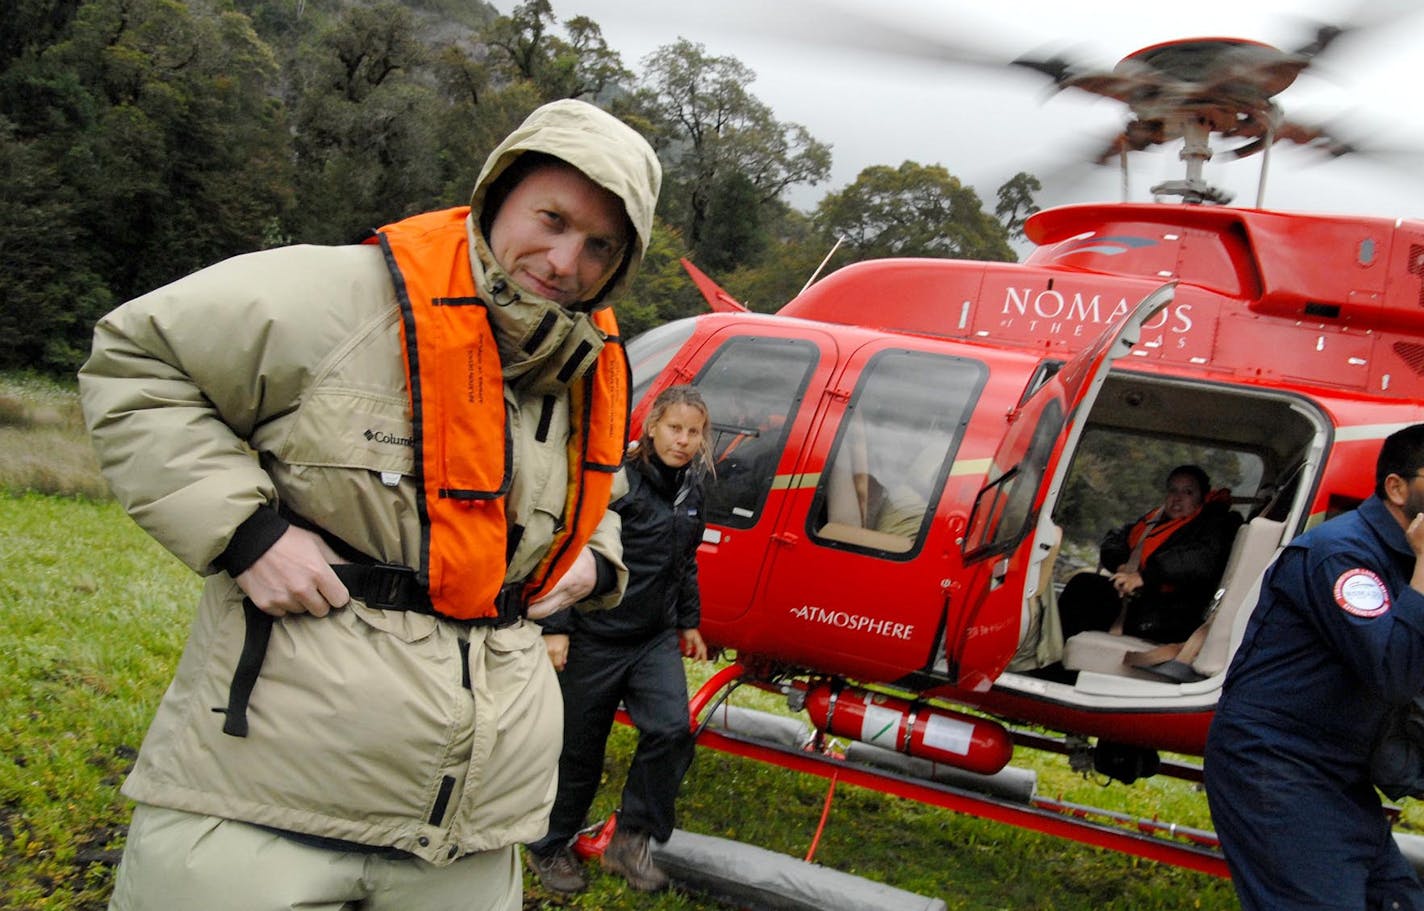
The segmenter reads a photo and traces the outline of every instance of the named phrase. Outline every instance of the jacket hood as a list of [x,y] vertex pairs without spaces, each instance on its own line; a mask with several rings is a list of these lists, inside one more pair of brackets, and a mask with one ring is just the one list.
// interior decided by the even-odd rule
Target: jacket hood
[[626,266],[603,295],[600,304],[606,304],[624,295],[639,269],[650,240],[654,211],[663,175],[655,151],[640,134],[604,110],[583,101],[568,99],[548,103],[532,112],[487,158],[470,200],[477,221],[491,183],[525,152],[539,152],[554,156],[576,167],[597,184],[621,198],[636,235]]

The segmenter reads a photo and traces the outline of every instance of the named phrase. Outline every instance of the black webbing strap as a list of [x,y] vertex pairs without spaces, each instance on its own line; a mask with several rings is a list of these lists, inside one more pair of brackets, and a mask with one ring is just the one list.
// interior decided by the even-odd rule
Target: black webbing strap
[[237,737],[246,737],[248,733],[247,709],[251,694],[262,666],[269,643],[274,617],[262,611],[248,598],[244,598],[243,607],[245,626],[244,642],[229,690],[229,699],[226,709],[213,709],[226,715],[222,732]]
[[332,569],[348,590],[351,597],[360,600],[370,607],[383,610],[394,610],[436,615],[425,586],[414,569],[399,564],[377,563],[341,563],[332,565]]

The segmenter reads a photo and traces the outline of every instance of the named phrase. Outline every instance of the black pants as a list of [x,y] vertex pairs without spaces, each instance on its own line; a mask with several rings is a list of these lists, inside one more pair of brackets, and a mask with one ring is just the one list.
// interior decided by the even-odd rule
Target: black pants
[[607,740],[621,701],[640,735],[622,796],[618,827],[650,833],[655,840],[664,841],[673,833],[676,795],[693,758],[694,744],[690,729],[686,678],[676,630],[667,630],[644,642],[614,643],[574,634],[571,640],[568,660],[560,679],[564,700],[564,742],[559,764],[559,781],[547,836],[529,846],[536,854],[545,854],[566,843],[583,827],[602,775]]
[[1063,636],[1065,640],[1078,633],[1091,630],[1108,631],[1121,612],[1121,598],[1115,590],[1109,577],[1089,572],[1079,572],[1072,576],[1058,597],[1058,606]]
[[[1124,634],[1160,643],[1183,642],[1201,625],[1209,596],[1144,590],[1128,607],[1123,628]],[[1089,572],[1081,572],[1072,576],[1057,599],[1064,639],[1087,630],[1109,631],[1122,611],[1122,602],[1109,577]]]

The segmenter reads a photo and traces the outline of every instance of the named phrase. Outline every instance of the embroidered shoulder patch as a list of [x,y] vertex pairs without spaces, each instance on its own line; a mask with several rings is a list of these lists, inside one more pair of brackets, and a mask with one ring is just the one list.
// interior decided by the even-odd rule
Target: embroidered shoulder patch
[[1339,576],[1334,585],[1334,597],[1338,605],[1349,614],[1364,618],[1377,617],[1387,612],[1391,605],[1389,593],[1381,578],[1373,571],[1363,568],[1355,568],[1346,571]]

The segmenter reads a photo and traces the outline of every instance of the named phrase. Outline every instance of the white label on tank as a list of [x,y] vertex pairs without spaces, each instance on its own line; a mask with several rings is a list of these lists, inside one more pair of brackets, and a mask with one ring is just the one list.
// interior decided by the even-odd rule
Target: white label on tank
[[923,741],[925,745],[942,751],[963,755],[967,755],[972,741],[973,724],[932,714],[927,717]]
[[860,739],[867,743],[897,749],[897,735],[903,716],[901,712],[872,704],[866,706],[861,729]]

